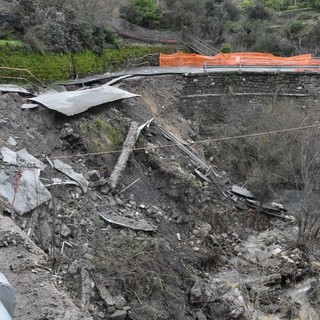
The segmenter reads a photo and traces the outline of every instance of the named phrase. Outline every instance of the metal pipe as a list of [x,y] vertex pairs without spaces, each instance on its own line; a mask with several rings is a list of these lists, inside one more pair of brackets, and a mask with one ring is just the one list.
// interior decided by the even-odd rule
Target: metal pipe
[[10,315],[5,307],[2,303],[0,299],[0,319],[3,320],[12,320],[12,319],[11,315]]
[[0,274],[0,319],[3,320],[10,320],[12,319],[14,315],[14,311],[16,303],[16,298],[12,288],[9,282],[5,276],[1,273]]

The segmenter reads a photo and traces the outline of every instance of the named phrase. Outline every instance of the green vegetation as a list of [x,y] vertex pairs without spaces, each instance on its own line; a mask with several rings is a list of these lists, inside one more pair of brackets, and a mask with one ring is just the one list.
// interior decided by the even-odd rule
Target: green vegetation
[[159,26],[161,10],[159,3],[158,3],[153,0],[129,0],[129,4],[121,9],[123,14],[129,22],[145,27],[150,28],[154,28]]
[[[76,76],[85,76],[91,74],[97,74],[123,69],[127,66],[128,59],[137,58],[149,54],[163,52],[173,52],[175,48],[168,46],[158,46],[138,45],[125,47],[117,49],[105,49],[102,54],[98,54],[91,51],[87,51],[75,53],[66,53],[62,54],[34,52],[25,47],[17,47],[10,45],[0,46],[0,62],[2,67],[27,69],[37,78],[42,81],[47,81],[51,82],[70,79]],[[24,77],[28,76],[27,72],[10,70],[1,70],[1,77]]]
[[106,152],[112,150],[116,150],[120,148],[124,140],[124,137],[121,129],[117,128],[113,125],[108,122],[106,122],[99,118],[94,118],[96,119],[84,121],[81,125],[82,136],[83,136],[85,140],[84,142],[86,146],[90,152]]

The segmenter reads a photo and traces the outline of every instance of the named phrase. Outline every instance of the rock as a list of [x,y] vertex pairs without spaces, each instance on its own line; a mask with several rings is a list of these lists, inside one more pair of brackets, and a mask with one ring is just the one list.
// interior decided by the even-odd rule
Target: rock
[[282,251],[280,248],[277,248],[272,251],[272,256],[276,256],[280,254]]
[[177,233],[176,236],[179,241],[181,241],[181,237],[180,233]]
[[195,228],[192,232],[192,234],[196,236],[200,234],[200,231],[196,229]]
[[116,320],[125,320],[127,316],[127,312],[123,310],[118,310],[114,312],[109,318],[109,319]]
[[199,310],[196,314],[196,319],[199,320],[207,320],[207,318],[201,309],[200,312]]
[[123,296],[119,295],[114,297],[113,296],[113,300],[115,304],[116,309],[123,309],[123,308],[127,303],[126,299]]
[[97,170],[92,170],[88,172],[87,173],[88,179],[94,182],[96,182],[100,180],[101,176],[99,171]]
[[203,283],[199,281],[196,281],[190,292],[189,300],[191,304],[200,304],[204,302],[205,300],[205,296],[203,288]]
[[204,238],[208,236],[210,233],[212,229],[211,225],[207,223],[205,223],[201,225],[200,228],[200,236]]
[[65,237],[69,237],[72,233],[72,231],[67,225],[63,224],[61,227],[61,231],[60,231],[62,236]]
[[102,186],[106,185],[107,181],[108,180],[104,178],[100,178],[99,180],[94,182],[94,185],[95,187]]
[[107,184],[105,185],[104,185],[100,187],[100,191],[103,195],[107,195],[110,191],[111,190],[109,186]]

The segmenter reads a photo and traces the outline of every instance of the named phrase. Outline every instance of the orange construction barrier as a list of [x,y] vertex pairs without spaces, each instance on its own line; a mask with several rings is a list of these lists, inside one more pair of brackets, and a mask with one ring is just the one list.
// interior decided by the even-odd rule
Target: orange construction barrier
[[168,55],[160,53],[160,66],[167,67],[183,66],[200,67],[205,65],[210,66],[228,65],[231,66],[247,65],[272,66],[320,66],[320,60],[312,58],[311,54],[306,54],[290,57],[278,57],[268,53],[251,52],[221,53],[214,56],[204,56],[197,54],[190,54],[180,52]]

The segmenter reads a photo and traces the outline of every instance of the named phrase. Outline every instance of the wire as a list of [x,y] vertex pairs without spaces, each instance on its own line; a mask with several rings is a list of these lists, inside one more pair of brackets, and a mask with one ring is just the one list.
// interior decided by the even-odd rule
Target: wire
[[[183,142],[182,144],[186,146],[209,143],[224,141],[236,139],[246,138],[266,135],[273,134],[289,132],[297,131],[315,128],[319,128],[320,124],[313,124],[315,125],[310,125],[290,128],[259,132],[257,133],[245,134],[225,137],[209,139],[201,140],[193,142],[189,142],[187,143]],[[170,143],[166,144],[154,146],[133,148],[126,149],[112,150],[103,152],[81,153],[51,157],[50,156],[50,160],[60,159],[75,158],[91,156],[105,155],[112,154],[117,154],[122,152],[125,150],[129,150],[133,152],[136,151],[142,151],[175,147],[178,146],[174,143]],[[13,166],[20,168],[31,168],[33,169],[38,167],[34,165],[33,166],[14,164],[7,164]],[[40,158],[44,160],[46,158]],[[5,163],[2,164],[6,165]]]
[[[310,125],[290,128],[274,130],[255,133],[247,134],[232,136],[217,138],[202,140],[197,141],[193,142],[183,143],[184,146],[190,145],[194,145],[208,143],[238,139],[266,135],[280,133],[296,131],[317,128],[320,126],[320,124],[313,124],[315,125]],[[49,159],[61,159],[66,158],[81,157],[112,154],[120,153],[127,149],[121,149],[119,150],[114,150],[102,152],[82,153],[52,157]],[[158,149],[169,148],[177,145],[173,143],[169,143],[171,144],[166,144],[162,145],[146,147],[130,148],[131,151],[142,151]]]

